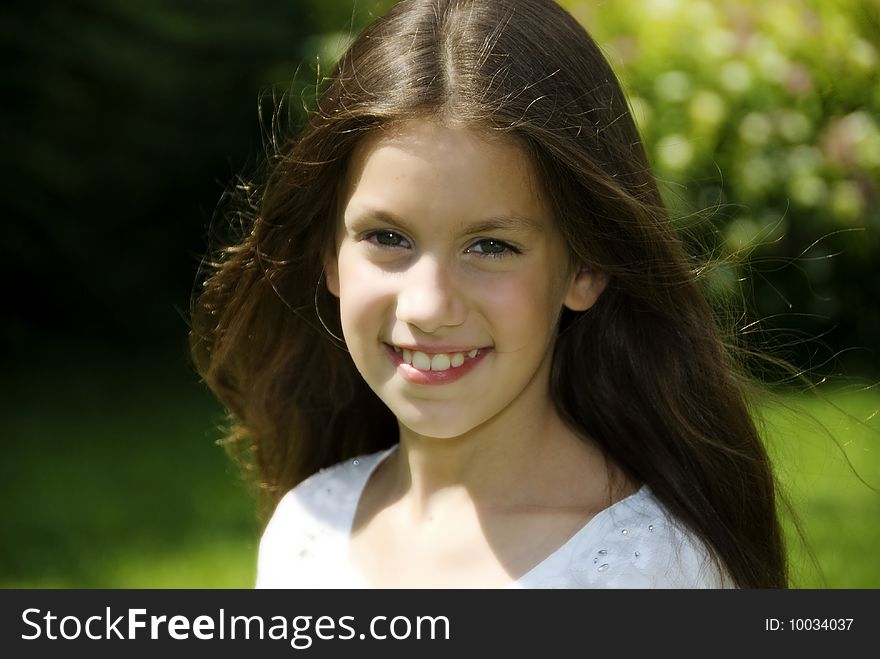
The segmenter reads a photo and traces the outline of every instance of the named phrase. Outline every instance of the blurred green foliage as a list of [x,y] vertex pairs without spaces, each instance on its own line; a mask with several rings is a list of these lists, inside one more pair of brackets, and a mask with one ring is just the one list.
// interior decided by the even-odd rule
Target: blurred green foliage
[[[623,83],[667,199],[679,220],[717,255],[728,257],[734,268],[714,268],[709,290],[734,292],[738,278],[744,278],[754,313],[768,331],[791,330],[798,340],[827,332],[831,350],[861,347],[849,364],[853,371],[876,372],[880,362],[880,275],[880,4],[873,0],[635,0],[624,2],[566,0],[561,3],[581,21],[601,45]],[[801,367],[816,357],[817,344],[808,342],[788,353]]]
[[[0,115],[0,211],[6,219],[0,266],[4,280],[22,282],[10,290],[0,340],[13,360],[25,353],[33,335],[96,337],[127,349],[132,341],[177,341],[185,332],[186,311],[199,260],[208,246],[211,218],[222,194],[240,171],[249,174],[261,159],[266,126],[260,127],[258,108],[267,121],[285,93],[295,126],[316,85],[354,35],[394,0],[300,0],[296,2],[209,0],[131,4],[120,0],[49,0],[41,3],[9,2],[0,9],[0,81],[5,93]],[[880,83],[880,5],[874,0],[627,0],[561,0],[598,40],[622,79],[668,199],[681,224],[715,255],[730,256],[734,266],[712,268],[709,291],[732,291],[737,278],[744,278],[763,326],[798,338],[823,336],[828,353],[855,348],[854,370],[878,371],[880,342],[880,204]],[[816,364],[815,343],[791,354],[798,365]]]

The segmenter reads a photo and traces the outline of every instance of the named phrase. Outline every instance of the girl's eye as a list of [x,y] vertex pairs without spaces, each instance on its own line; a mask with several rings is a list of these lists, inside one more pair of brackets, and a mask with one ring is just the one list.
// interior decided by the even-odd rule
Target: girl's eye
[[495,239],[483,239],[478,241],[472,246],[467,249],[466,252],[480,254],[478,255],[497,258],[510,254],[518,254],[520,251],[508,243]]
[[386,247],[397,247],[406,248],[410,247],[409,241],[400,234],[396,232],[388,230],[370,232],[366,237],[367,240],[379,246]]

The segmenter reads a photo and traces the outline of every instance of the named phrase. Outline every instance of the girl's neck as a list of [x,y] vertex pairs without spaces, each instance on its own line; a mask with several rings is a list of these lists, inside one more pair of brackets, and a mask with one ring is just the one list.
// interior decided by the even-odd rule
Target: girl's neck
[[608,469],[602,452],[590,441],[580,437],[565,425],[548,397],[544,404],[519,407],[530,410],[528,414],[515,414],[515,406],[464,435],[453,438],[436,438],[421,436],[404,427],[400,431],[400,449],[388,466],[388,498],[402,502],[414,522],[429,520],[436,513],[463,505],[501,512],[510,512],[536,506],[568,507],[601,495],[608,485]]

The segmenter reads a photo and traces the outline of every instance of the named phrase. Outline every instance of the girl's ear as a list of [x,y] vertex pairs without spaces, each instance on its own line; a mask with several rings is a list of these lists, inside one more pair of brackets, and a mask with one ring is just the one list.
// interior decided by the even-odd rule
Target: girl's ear
[[573,278],[564,301],[565,307],[576,312],[585,311],[593,306],[605,288],[609,277],[605,273],[597,272],[584,265]]
[[326,251],[323,255],[322,259],[327,290],[338,299],[339,293],[338,261],[335,252]]

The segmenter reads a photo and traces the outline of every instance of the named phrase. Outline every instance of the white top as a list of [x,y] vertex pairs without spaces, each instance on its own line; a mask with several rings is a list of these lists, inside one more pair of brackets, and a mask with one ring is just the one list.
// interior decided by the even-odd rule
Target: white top
[[[722,588],[730,585],[729,577],[723,581],[703,544],[668,513],[646,485],[638,491],[598,513],[567,541],[509,587],[514,588]],[[256,588],[370,588],[369,584],[349,558],[349,542],[353,523],[360,497],[372,472],[396,447],[338,464],[311,476],[285,495],[278,505],[260,541]]]

